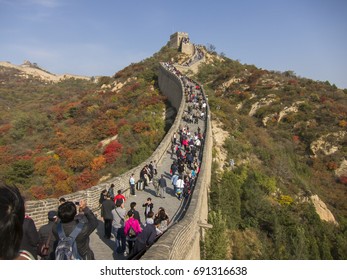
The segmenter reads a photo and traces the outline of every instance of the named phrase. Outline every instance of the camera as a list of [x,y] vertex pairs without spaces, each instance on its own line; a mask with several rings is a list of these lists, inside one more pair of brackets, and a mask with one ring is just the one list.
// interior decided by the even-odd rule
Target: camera
[[79,204],[79,201],[76,201],[75,204],[77,206],[79,206],[80,202]]

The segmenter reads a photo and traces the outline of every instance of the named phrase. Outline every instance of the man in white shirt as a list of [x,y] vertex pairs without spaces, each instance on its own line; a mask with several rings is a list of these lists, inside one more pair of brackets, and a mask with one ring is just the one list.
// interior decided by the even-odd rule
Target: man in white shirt
[[136,196],[135,191],[135,183],[134,174],[131,174],[131,176],[129,180],[130,187],[130,191],[131,195],[132,195]]
[[184,186],[184,182],[181,176],[180,176],[177,181],[176,184],[176,194],[179,200],[181,200],[183,194]]

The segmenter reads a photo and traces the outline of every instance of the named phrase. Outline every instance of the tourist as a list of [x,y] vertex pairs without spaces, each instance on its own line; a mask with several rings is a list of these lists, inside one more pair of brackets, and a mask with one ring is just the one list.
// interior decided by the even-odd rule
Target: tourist
[[118,199],[116,202],[116,208],[112,210],[113,221],[112,224],[113,229],[113,233],[116,239],[115,246],[114,250],[115,254],[121,254],[126,255],[126,237],[124,231],[125,219],[126,211],[124,208],[124,203],[122,199]]
[[104,238],[109,239],[111,238],[112,227],[112,223],[113,219],[112,211],[115,207],[115,204],[113,200],[112,201],[110,197],[107,193],[106,198],[103,202],[101,208],[101,217],[103,218],[104,222]]
[[[128,243],[129,253],[130,254],[131,254],[133,247],[134,244],[136,240],[137,236],[141,231],[142,233],[142,229],[138,220],[134,218],[134,212],[131,210],[129,210],[127,214],[128,218],[128,219],[125,223],[124,232]],[[132,236],[129,235],[130,230],[132,227],[134,235]]]
[[[81,200],[79,203],[79,210],[83,212],[87,222],[83,224],[82,230],[76,238],[76,243],[78,252],[80,256],[83,260],[94,260],[94,254],[89,245],[90,236],[95,229],[96,229],[98,225],[98,221],[93,213],[87,206],[85,200]],[[73,202],[68,201],[59,206],[58,211],[58,217],[61,221],[53,226],[53,234],[56,240],[59,240],[58,227],[60,222],[66,236],[69,236],[76,227],[78,223],[83,222],[79,219],[75,219],[77,212],[76,204]]]
[[24,201],[17,187],[11,187],[0,181],[0,260],[12,260],[19,259],[23,260],[28,259],[34,259],[34,257],[29,255],[31,253],[20,252],[20,247],[23,234],[23,225],[25,213]]
[[[54,225],[57,220],[57,211],[53,210],[48,212],[48,223],[40,227],[39,232],[39,242],[38,253],[42,261],[43,260],[55,260],[54,244],[56,240],[53,234],[52,230]],[[48,248],[46,252],[43,250],[43,246]]]
[[149,213],[152,212],[153,208],[154,204],[153,206],[152,199],[149,197],[148,197],[146,202],[142,205],[145,209],[144,215],[145,213],[145,218],[147,218]]

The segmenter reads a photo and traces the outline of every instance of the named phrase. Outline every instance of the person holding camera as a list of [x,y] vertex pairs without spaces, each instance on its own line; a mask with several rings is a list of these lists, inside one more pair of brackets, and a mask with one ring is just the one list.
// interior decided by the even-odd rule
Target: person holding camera
[[[78,204],[79,204],[79,213],[82,214],[83,213],[84,218],[80,219],[76,219],[77,211],[76,203],[68,201],[59,206],[58,211],[58,215],[60,222],[54,225],[52,230],[54,236],[57,241],[59,240],[58,228],[58,224],[61,223],[66,236],[69,236],[78,224],[80,223],[84,224],[81,231],[76,238],[77,249],[79,254],[83,260],[94,260],[94,254],[89,245],[89,237],[92,233],[97,227],[98,221],[96,217],[93,213],[87,206],[85,200],[81,200]],[[55,247],[58,246],[56,242]]]

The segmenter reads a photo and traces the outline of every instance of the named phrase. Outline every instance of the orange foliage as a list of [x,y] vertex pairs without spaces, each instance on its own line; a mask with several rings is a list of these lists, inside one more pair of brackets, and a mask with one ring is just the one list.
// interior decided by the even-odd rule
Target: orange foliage
[[336,170],[338,167],[337,163],[332,161],[331,161],[329,162],[328,162],[326,166],[327,166],[327,169],[333,171],[331,170]]
[[45,184],[48,188],[51,187],[54,191],[53,195],[59,196],[60,195],[72,192],[73,190],[73,180],[66,171],[59,166],[57,165],[53,165],[48,168],[47,171],[45,180],[46,184]]
[[0,164],[9,164],[13,159],[12,155],[11,157],[11,152],[9,147],[7,146],[0,146]]
[[134,132],[139,133],[144,132],[142,131],[146,131],[150,128],[149,126],[146,122],[140,121],[138,122],[136,122],[133,126],[133,128]]
[[106,163],[106,160],[104,156],[101,155],[93,159],[90,165],[90,166],[93,171],[97,171],[102,169],[102,167],[103,169]]
[[77,185],[78,190],[82,190],[87,189],[97,184],[99,178],[97,174],[96,173],[89,170],[90,169],[85,169],[80,175],[77,179],[76,183]]
[[36,174],[42,176],[44,176],[47,172],[48,168],[56,161],[50,156],[39,156],[41,157],[36,157],[34,160],[34,169]]
[[58,181],[66,180],[68,177],[68,173],[64,170],[58,165],[52,165],[54,166],[50,166],[47,170],[47,177],[50,178],[52,183],[56,183]]
[[90,152],[83,150],[73,150],[75,151],[71,151],[71,153],[69,157],[67,159],[67,166],[76,171],[82,171],[85,167],[89,166],[90,162],[91,161],[93,156],[92,155]]
[[93,122],[92,126],[95,134],[97,134],[99,138],[104,138],[109,136],[113,136],[117,134],[118,133],[118,129],[116,124],[114,120],[106,120],[98,119]]
[[32,186],[30,189],[30,191],[33,197],[34,197],[39,200],[42,199],[46,198],[47,196],[46,191],[45,193],[45,188],[42,186]]
[[1,125],[0,128],[0,135],[3,134],[7,133],[12,127],[12,125],[10,124],[3,124],[5,125]]
[[342,127],[347,127],[347,121],[346,120],[342,120],[340,121],[339,122],[339,126]]

